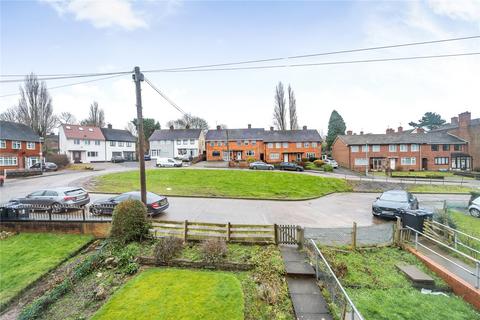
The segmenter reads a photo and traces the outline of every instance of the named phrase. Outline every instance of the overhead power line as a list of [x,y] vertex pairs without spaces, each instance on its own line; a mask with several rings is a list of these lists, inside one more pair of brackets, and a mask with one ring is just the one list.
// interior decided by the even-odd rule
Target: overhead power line
[[[49,80],[59,80],[76,78],[95,77],[111,75],[118,75],[131,74],[134,72],[132,71],[119,71],[119,72],[97,73],[76,74],[66,75],[61,75],[48,77],[44,77],[36,75],[40,81]],[[23,78],[21,79],[0,80],[0,83],[7,83],[22,82],[26,79]]]
[[161,96],[170,104],[181,113],[184,115],[188,114],[174,102],[169,98],[162,92],[150,81],[146,78],[144,78],[144,81],[148,84]]

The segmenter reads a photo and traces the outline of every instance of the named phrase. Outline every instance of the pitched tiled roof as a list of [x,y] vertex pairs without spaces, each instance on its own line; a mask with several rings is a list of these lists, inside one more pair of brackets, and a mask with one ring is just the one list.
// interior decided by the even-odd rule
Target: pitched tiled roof
[[322,140],[317,130],[310,129],[298,130],[266,130],[262,128],[250,128],[246,129],[216,129],[207,131],[206,141],[217,140],[227,140],[227,132],[229,140],[261,140],[267,142],[286,142],[309,141],[322,141]]
[[149,141],[167,140],[188,139],[198,139],[200,136],[202,130],[200,129],[164,129],[162,130],[155,130],[152,134],[149,139]]
[[227,140],[227,134],[228,136],[228,140],[263,140],[263,135],[265,131],[263,128],[250,128],[246,129],[216,129],[207,131],[206,139],[207,141],[214,140],[223,140],[223,141]]
[[116,141],[131,142],[135,142],[136,138],[127,130],[116,129],[110,128],[101,128],[101,130],[104,136],[107,141]]
[[399,144],[403,143],[408,144],[412,143],[425,144],[464,144],[465,141],[452,135],[451,135],[444,131],[440,131],[419,133],[408,131],[408,132],[385,134],[374,134],[352,135],[341,135],[337,137],[348,145],[378,144]]
[[264,142],[294,142],[311,141],[315,141],[320,142],[323,140],[317,130],[311,129],[306,129],[302,130],[284,130],[264,131]]
[[74,125],[64,124],[62,128],[68,140],[69,139],[79,139],[100,140],[106,140],[100,128],[91,126]]
[[[431,130],[430,132],[440,131],[447,130],[455,129],[459,127],[459,126],[458,122],[457,124],[448,123],[443,125],[438,128]],[[480,118],[475,118],[477,119],[472,119],[470,122],[470,126],[480,126]]]
[[20,141],[39,142],[41,138],[34,132],[32,128],[26,125],[18,123],[6,121],[0,121],[0,140],[15,140]]

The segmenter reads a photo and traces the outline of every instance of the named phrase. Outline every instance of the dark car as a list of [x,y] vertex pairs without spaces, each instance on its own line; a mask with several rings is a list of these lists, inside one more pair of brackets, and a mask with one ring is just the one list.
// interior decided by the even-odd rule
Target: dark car
[[111,161],[113,163],[120,163],[125,161],[125,159],[121,156],[117,155],[113,155],[115,156],[112,156]]
[[76,208],[84,206],[90,202],[89,193],[82,188],[78,187],[65,187],[63,188],[58,188],[44,189],[33,192],[24,197],[12,199],[7,205],[11,207],[18,207],[29,208],[33,210],[49,210],[53,212],[58,212],[70,208]]
[[261,161],[258,161],[250,163],[249,168],[255,170],[273,170],[274,168],[274,166]]
[[[100,200],[96,201],[90,205],[90,212],[95,215],[111,215],[116,205],[117,205],[123,201],[131,199],[137,200],[141,200],[141,193],[138,191],[132,191],[115,196],[104,200]],[[167,209],[169,205],[168,199],[164,196],[161,196],[151,192],[147,192],[147,211],[149,215],[155,215],[160,213]]]
[[390,218],[394,218],[401,215],[403,210],[415,210],[419,207],[417,198],[409,192],[402,190],[391,190],[385,192],[379,197],[377,197],[376,201],[372,205],[372,213],[374,216],[378,216]]
[[40,168],[40,162],[37,162],[30,167],[30,169],[34,169],[39,170],[41,167],[42,171],[56,171],[58,170],[58,166],[55,163],[51,162],[44,162]]
[[280,162],[279,168],[280,170],[297,171],[304,171],[304,168],[301,166],[295,163],[287,162],[282,162],[281,164]]
[[151,157],[150,154],[145,154],[144,156],[144,160],[147,161],[151,161]]

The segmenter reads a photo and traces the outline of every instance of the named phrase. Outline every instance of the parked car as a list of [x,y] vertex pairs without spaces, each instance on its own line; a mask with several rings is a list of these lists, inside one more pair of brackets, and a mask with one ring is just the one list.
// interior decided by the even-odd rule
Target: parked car
[[82,207],[86,205],[90,202],[90,198],[88,192],[79,187],[65,187],[59,188],[44,189],[33,192],[24,197],[12,199],[8,204],[11,206],[22,206],[25,208],[37,209],[42,210],[48,209],[56,213],[69,208],[78,207]]
[[273,170],[274,168],[274,166],[261,161],[258,161],[250,163],[249,168],[255,170]]
[[144,160],[147,161],[151,161],[152,158],[151,158],[150,154],[145,154],[144,156]]
[[184,162],[189,162],[193,160],[193,157],[187,154],[183,155],[181,155],[177,158],[180,160]]
[[475,217],[480,218],[480,197],[476,197],[478,198],[474,199],[468,209],[470,214]]
[[51,162],[44,162],[41,166],[40,162],[38,162],[29,167],[33,170],[38,170],[41,168],[42,171],[56,171],[58,170],[58,166],[55,163]]
[[330,159],[328,158],[324,160],[324,163],[330,165],[334,168],[336,168],[334,169],[338,168],[338,164],[334,159]]
[[376,201],[372,205],[372,214],[375,216],[393,218],[402,214],[402,210],[407,210],[409,209],[414,210],[419,208],[418,200],[412,193],[402,190],[391,190],[385,192],[379,197],[377,197]]
[[0,187],[3,187],[5,178],[4,177],[3,175],[0,175]]
[[182,161],[176,160],[172,158],[157,158],[156,162],[156,166],[159,167],[181,167],[182,165]]
[[297,171],[304,171],[304,168],[301,166],[295,163],[287,162],[282,162],[281,164],[280,162],[279,168],[280,170]]
[[[114,209],[117,205],[123,201],[131,199],[137,200],[141,200],[141,193],[138,191],[134,191],[125,193],[103,200],[98,200],[91,204],[89,210],[92,214],[97,215],[111,215]],[[168,199],[164,196],[158,195],[151,192],[147,192],[147,211],[149,215],[155,215],[161,213],[169,207]]]
[[125,159],[121,156],[117,155],[113,155],[115,156],[112,156],[111,161],[113,163],[121,163],[125,161]]

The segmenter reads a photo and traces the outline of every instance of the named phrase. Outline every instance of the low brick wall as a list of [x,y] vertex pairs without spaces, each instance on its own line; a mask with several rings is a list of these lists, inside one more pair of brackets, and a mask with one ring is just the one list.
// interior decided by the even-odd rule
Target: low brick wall
[[52,232],[59,233],[82,234],[90,234],[98,238],[106,238],[109,234],[111,225],[110,221],[100,222],[76,222],[70,221],[66,222],[58,221],[0,221],[0,229],[3,230],[13,232],[30,232],[34,233],[39,232]]
[[457,276],[426,256],[414,249],[410,247],[406,247],[406,250],[418,257],[429,269],[433,271],[445,281],[451,287],[455,294],[461,297],[466,301],[473,305],[477,310],[480,310],[480,289],[475,288],[467,282]]

